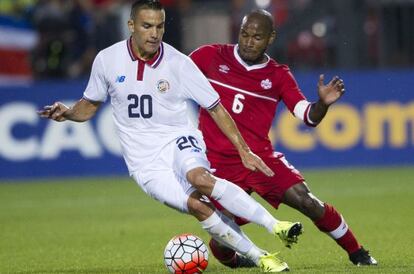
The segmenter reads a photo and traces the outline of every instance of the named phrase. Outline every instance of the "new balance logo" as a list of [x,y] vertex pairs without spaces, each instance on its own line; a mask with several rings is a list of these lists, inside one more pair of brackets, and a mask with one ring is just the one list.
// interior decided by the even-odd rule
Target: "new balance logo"
[[117,76],[116,83],[120,83],[124,82],[126,77],[124,76]]

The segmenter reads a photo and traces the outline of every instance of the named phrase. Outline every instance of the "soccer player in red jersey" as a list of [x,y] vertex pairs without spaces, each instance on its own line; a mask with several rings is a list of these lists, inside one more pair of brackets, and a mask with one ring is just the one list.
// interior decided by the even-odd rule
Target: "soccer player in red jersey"
[[[274,21],[272,15],[264,10],[256,10],[245,16],[241,26],[237,45],[209,45],[200,47],[191,54],[192,59],[209,80],[221,98],[221,102],[231,115],[251,149],[271,167],[276,175],[272,177],[267,177],[260,173],[245,169],[238,155],[237,151],[223,134],[205,110],[200,111],[199,127],[203,133],[208,150],[208,155],[212,168],[217,169],[215,175],[233,182],[249,193],[256,192],[275,208],[283,203],[298,210],[312,220],[319,230],[328,234],[347,252],[351,261],[356,265],[377,265],[376,261],[359,243],[343,217],[333,206],[320,200],[312,194],[300,172],[287,162],[283,154],[274,151],[268,136],[278,103],[282,101],[293,115],[309,126],[314,127],[320,123],[326,114],[330,105],[336,102],[345,92],[344,81],[336,76],[325,86],[323,74],[319,77],[318,86],[319,101],[312,103],[307,101],[298,86],[288,66],[279,64],[265,53],[266,49],[275,39]],[[230,267],[246,267],[253,266],[248,260],[230,249],[219,244],[212,238],[210,245],[213,254],[221,262]],[[246,223],[241,218],[235,218],[238,224]]]

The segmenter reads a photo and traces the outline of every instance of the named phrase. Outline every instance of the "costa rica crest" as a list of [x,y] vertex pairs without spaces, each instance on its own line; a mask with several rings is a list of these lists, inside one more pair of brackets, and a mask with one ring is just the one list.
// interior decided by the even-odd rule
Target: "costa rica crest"
[[166,93],[170,88],[170,85],[168,81],[163,79],[162,79],[157,82],[157,87],[158,91],[162,93]]

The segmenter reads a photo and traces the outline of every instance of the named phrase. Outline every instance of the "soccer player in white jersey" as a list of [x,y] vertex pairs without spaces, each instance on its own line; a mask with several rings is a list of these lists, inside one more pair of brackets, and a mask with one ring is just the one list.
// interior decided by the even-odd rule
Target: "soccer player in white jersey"
[[199,70],[189,58],[162,41],[165,22],[165,12],[158,0],[140,0],[134,2],[131,9],[131,18],[128,22],[131,37],[99,52],[94,61],[89,82],[82,98],[70,108],[58,101],[38,112],[40,116],[58,121],[69,120],[79,122],[91,119],[103,102],[110,96],[114,120],[121,144],[124,158],[130,174],[145,193],[157,200],[181,212],[190,214],[196,217],[203,228],[216,240],[252,260],[266,272],[277,272],[289,269],[287,264],[279,259],[254,245],[233,221],[216,210],[204,195],[210,196],[221,203],[229,212],[264,227],[271,233],[280,238],[286,246],[295,243],[302,230],[302,224],[276,220],[268,211],[237,186],[228,181],[213,176],[210,172],[210,165],[205,154],[205,144],[199,131],[193,127],[187,116],[187,101],[192,100],[208,111],[216,123],[237,149],[246,168],[262,172],[268,176],[274,175],[267,165],[251,151],[240,134],[232,119],[220,103],[220,98]]

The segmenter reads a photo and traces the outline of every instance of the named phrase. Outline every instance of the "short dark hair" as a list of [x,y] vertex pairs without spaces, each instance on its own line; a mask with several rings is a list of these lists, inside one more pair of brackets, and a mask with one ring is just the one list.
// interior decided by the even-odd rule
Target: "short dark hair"
[[137,15],[138,10],[143,9],[162,10],[164,9],[163,5],[161,4],[159,0],[138,0],[134,2],[131,7],[131,12],[130,17],[131,19],[135,19],[136,13]]

